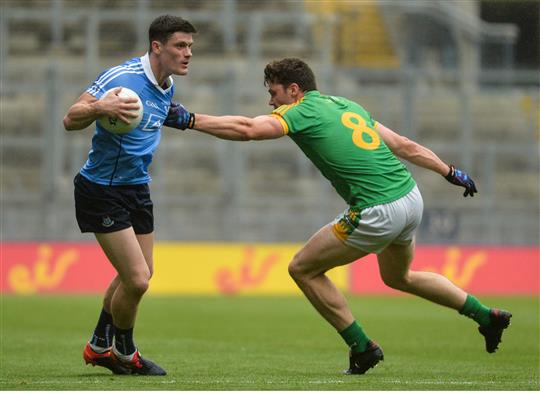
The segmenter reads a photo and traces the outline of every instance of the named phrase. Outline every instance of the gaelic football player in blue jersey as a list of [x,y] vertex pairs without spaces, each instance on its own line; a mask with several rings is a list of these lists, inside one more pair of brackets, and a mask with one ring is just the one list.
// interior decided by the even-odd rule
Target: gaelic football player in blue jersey
[[[64,118],[64,128],[69,131],[84,129],[101,116],[115,117],[127,123],[136,116],[136,110],[140,109],[136,98],[122,98],[117,95],[124,86],[139,94],[143,107],[143,115],[141,123],[129,133],[117,134],[104,130],[97,121],[88,159],[74,179],[76,219],[82,232],[92,232],[117,273],[105,293],[102,310],[92,337],[84,349],[83,356],[86,363],[106,367],[116,374],[163,375],[167,372],[155,363],[142,357],[133,340],[133,331],[139,302],[148,288],[153,269],[154,226],[153,207],[148,184],[151,180],[148,169],[160,139],[162,125],[184,130],[194,120],[181,105],[172,101],[175,86],[171,75],[186,75],[192,54],[193,34],[197,33],[193,25],[180,17],[165,15],[156,18],[149,27],[149,50],[144,56],[131,59],[102,73],[69,109]],[[115,92],[101,99],[105,92],[111,89]]]

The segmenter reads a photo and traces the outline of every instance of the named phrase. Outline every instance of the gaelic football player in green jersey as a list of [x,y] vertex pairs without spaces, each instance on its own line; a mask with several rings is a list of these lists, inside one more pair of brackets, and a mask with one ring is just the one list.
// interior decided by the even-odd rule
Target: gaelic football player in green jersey
[[193,128],[220,138],[238,141],[272,139],[288,135],[331,183],[338,193],[350,205],[346,211],[314,234],[294,257],[289,266],[289,273],[317,311],[336,329],[350,348],[348,374],[362,374],[383,359],[382,349],[370,339],[351,313],[344,297],[325,274],[330,269],[353,262],[371,253],[377,254],[380,273],[384,283],[393,288],[419,296],[438,304],[452,308],[476,321],[485,340],[486,350],[491,353],[497,349],[503,330],[509,326],[511,314],[503,310],[488,308],[441,275],[431,272],[411,271],[410,267],[414,253],[414,236],[421,219],[423,207],[422,197],[410,173],[397,157],[440,174],[451,183],[465,188],[464,196],[473,196],[477,191],[474,183],[467,173],[445,163],[430,150],[396,133],[374,120],[366,110],[356,103],[342,97],[324,95],[317,91],[315,77],[307,64],[299,59],[288,58],[267,64],[264,72],[270,98],[269,104],[275,108],[272,114],[250,118],[239,116],[213,116],[196,114]]

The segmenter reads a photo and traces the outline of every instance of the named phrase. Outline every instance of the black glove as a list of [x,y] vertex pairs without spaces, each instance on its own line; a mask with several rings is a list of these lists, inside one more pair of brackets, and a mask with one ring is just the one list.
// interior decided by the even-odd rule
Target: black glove
[[465,188],[465,191],[463,195],[465,197],[469,194],[472,198],[477,191],[474,181],[471,179],[467,173],[459,169],[455,168],[455,165],[450,165],[450,171],[445,177],[446,180],[455,185],[461,186]]
[[184,106],[180,104],[175,102],[171,102],[167,117],[165,120],[164,125],[166,126],[184,130],[187,128],[193,128],[195,121],[195,114],[188,111]]

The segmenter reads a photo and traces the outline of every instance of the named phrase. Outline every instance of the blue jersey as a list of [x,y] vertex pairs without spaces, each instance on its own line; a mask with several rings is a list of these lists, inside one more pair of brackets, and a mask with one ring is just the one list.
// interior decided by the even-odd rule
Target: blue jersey
[[95,183],[103,185],[130,185],[147,183],[151,180],[148,169],[161,136],[161,128],[167,116],[174,90],[173,79],[169,76],[166,90],[159,86],[151,69],[148,53],[146,56],[134,58],[118,66],[109,69],[102,73],[86,91],[95,97],[100,99],[107,90],[117,87],[126,87],[136,92],[142,101],[143,109],[143,117],[138,127],[126,134],[114,134],[105,130],[96,121],[96,131],[92,139],[92,148],[89,153],[88,159],[81,169],[80,173],[89,180]]

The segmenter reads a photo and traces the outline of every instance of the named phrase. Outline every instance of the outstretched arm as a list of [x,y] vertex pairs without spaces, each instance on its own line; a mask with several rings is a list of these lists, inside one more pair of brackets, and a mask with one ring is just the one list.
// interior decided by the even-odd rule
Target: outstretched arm
[[275,117],[268,115],[258,116],[254,118],[250,118],[242,116],[215,116],[200,114],[195,114],[195,120],[192,128],[217,137],[223,139],[241,141],[271,139],[282,137],[285,133],[281,124]]
[[438,173],[451,183],[465,188],[464,196],[470,195],[472,197],[477,190],[474,182],[467,173],[443,162],[436,154],[429,149],[396,133],[383,125],[377,122],[375,128],[385,143],[395,155],[408,161],[414,164]]
[[437,155],[427,148],[403,136],[398,134],[381,124],[377,122],[375,128],[385,143],[395,155],[423,168],[429,169],[443,176],[447,175],[449,171],[449,165],[443,162]]
[[241,116],[214,116],[189,112],[184,106],[178,103],[172,102],[166,119],[163,125],[183,130],[187,128],[195,129],[222,139],[241,141],[269,139],[276,139],[286,134],[280,122],[275,117],[268,115],[264,115],[252,118]]

